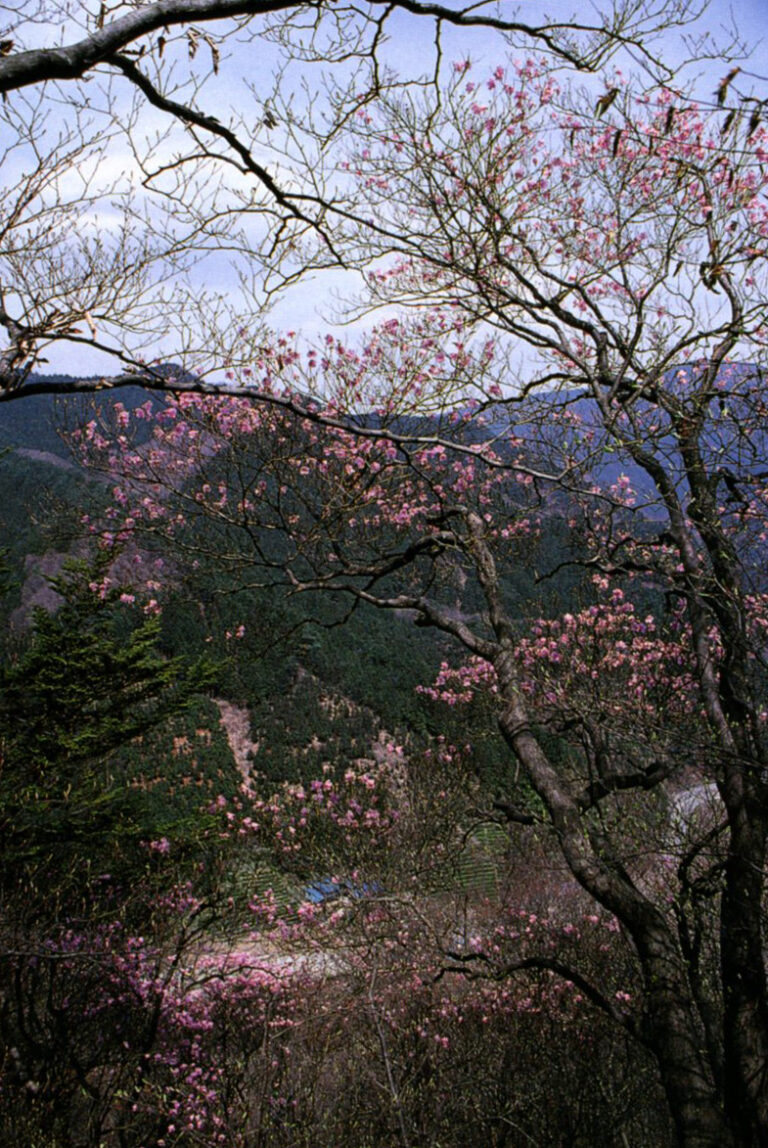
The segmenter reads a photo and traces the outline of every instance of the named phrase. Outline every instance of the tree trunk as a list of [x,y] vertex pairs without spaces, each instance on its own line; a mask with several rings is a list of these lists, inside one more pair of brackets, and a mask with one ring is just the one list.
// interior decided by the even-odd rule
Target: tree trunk
[[683,959],[673,933],[663,914],[640,892],[620,866],[594,847],[587,823],[568,784],[552,766],[533,733],[524,704],[517,689],[512,659],[501,656],[496,668],[505,701],[499,719],[500,730],[548,810],[565,860],[578,883],[601,905],[615,915],[633,940],[643,972],[645,993],[644,1041],[655,1054],[681,1148],[734,1148],[739,1143],[730,1132],[707,1056],[704,1035],[691,995]]
[[721,971],[724,999],[724,1083],[726,1110],[731,1124],[737,1131],[737,1143],[744,1148],[765,1148],[768,1144],[768,1009],[763,930],[763,876],[765,864],[765,812],[755,800],[749,778],[741,775],[734,786],[740,791],[740,800],[733,803],[727,780],[723,791],[729,810],[731,837],[721,909]]
[[740,1143],[731,1134],[707,1059],[701,1025],[695,1014],[684,967],[676,944],[666,925],[663,931],[651,928],[639,929],[639,937],[628,927],[637,949],[645,980],[645,1002],[644,1035],[647,1044],[656,1056],[662,1081],[681,1148],[733,1148]]

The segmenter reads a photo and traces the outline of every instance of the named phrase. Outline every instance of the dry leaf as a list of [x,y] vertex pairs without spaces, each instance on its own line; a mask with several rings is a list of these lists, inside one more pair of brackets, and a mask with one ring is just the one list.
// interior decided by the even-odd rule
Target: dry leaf
[[736,66],[730,70],[726,76],[720,82],[716,90],[716,97],[718,105],[722,107],[724,103],[730,83],[741,70],[740,67]]
[[599,98],[596,104],[595,113],[599,119],[609,109],[616,99],[619,93],[619,89],[615,86]]

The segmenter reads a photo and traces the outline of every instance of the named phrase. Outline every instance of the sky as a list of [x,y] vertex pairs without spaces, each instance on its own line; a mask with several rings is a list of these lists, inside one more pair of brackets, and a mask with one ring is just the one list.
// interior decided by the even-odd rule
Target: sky
[[[768,97],[768,4],[763,0],[740,0],[733,6],[721,0],[712,0],[688,34],[688,46],[677,29],[667,33],[659,44],[659,55],[678,69],[689,54],[690,40],[709,32],[721,43],[729,41],[734,30],[745,41],[751,56],[741,62],[743,88]],[[230,45],[231,54],[200,94],[199,105],[225,122],[238,113],[260,115],[271,90],[280,55],[272,44],[242,42]],[[344,277],[335,272],[294,287],[275,307],[269,319],[276,327],[290,327],[312,337],[328,327],[334,316],[333,292],[348,289]],[[429,23],[399,12],[391,23],[391,39],[382,52],[386,64],[400,73],[418,74],[433,57],[433,29]],[[475,63],[493,65],[501,61],[508,50],[496,34],[481,30],[447,31],[443,43],[444,60],[471,58]],[[50,349],[48,369],[74,374],[114,373],[115,364],[99,353],[61,343]],[[218,253],[193,271],[191,282],[208,288],[236,305],[238,296],[237,279],[230,256]],[[54,23],[40,19],[22,29],[27,46],[46,46],[79,35],[71,18]],[[717,59],[701,61],[683,75],[701,97],[712,100],[716,85],[733,63]],[[125,138],[117,134],[98,163],[102,179],[109,171],[124,181],[135,177],[135,165]],[[303,67],[292,75],[297,84],[296,113],[303,111],[320,82],[319,69]],[[164,127],[165,118],[160,112],[143,110],[133,134],[141,147]],[[0,39],[20,16],[31,15],[40,7],[37,0],[26,0],[21,4],[0,4]],[[567,19],[575,8],[572,2],[549,0],[544,9],[552,19]],[[545,5],[529,0],[517,6],[521,19],[539,20]],[[124,86],[114,87],[117,118],[129,116]],[[100,207],[99,218],[105,228],[114,227],[118,214],[106,204]],[[60,0],[48,6],[75,15],[86,6]],[[276,164],[274,157],[262,156],[267,167],[289,182],[290,171]],[[179,142],[171,136],[158,152],[158,159],[170,159]],[[200,43],[196,62],[205,71],[211,58],[207,47]],[[62,88],[63,97],[51,114],[67,117],[67,87]],[[94,106],[98,102],[97,87],[103,81],[96,79],[90,90]],[[185,52],[175,62],[180,72],[188,69]],[[604,88],[604,78],[591,80],[597,96]],[[168,335],[168,353],[172,356],[176,332]],[[505,2],[501,7],[506,16],[516,7]],[[12,164],[4,164],[4,173],[13,178]],[[253,86],[251,94],[246,93],[244,82]],[[624,59],[622,69],[629,69],[632,63]],[[585,19],[590,9],[579,8]],[[657,0],[662,10],[666,0]],[[172,64],[170,50],[166,62]]]

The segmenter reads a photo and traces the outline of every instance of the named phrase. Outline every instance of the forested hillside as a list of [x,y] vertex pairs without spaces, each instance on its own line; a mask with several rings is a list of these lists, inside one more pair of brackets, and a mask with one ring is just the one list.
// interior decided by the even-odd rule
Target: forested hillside
[[[432,682],[446,653],[446,644],[434,630],[416,627],[407,610],[393,620],[363,603],[348,616],[347,604],[321,594],[287,597],[282,588],[247,589],[248,576],[233,576],[217,564],[214,545],[208,557],[203,554],[192,571],[182,563],[162,560],[161,649],[170,656],[211,657],[218,667],[211,691],[249,709],[255,741],[262,743],[254,767],[272,780],[312,779],[324,760],[363,755],[382,730],[416,740],[441,733],[451,741],[472,743],[479,773],[502,777],[504,749],[493,721],[480,712],[475,720],[464,713],[455,719],[417,690]],[[8,591],[0,605],[10,623],[3,631],[18,643],[35,604],[56,602],[50,578],[59,573],[66,556],[89,554],[92,539],[81,518],[94,517],[110,498],[110,482],[102,475],[82,470],[67,441],[68,432],[96,414],[101,418],[116,401],[131,411],[148,401],[148,393],[137,386],[114,397],[59,399],[43,396],[24,404],[0,406],[0,439],[14,444],[0,460],[0,502],[8,568]],[[590,597],[582,576],[568,568],[539,583],[540,576],[557,568],[563,555],[565,524],[554,516],[545,533],[529,551],[526,564],[507,572],[507,589],[522,620],[558,604],[574,606]],[[471,583],[456,594],[456,607],[471,612],[478,607]],[[117,559],[115,578],[131,582],[130,554]],[[334,717],[333,697],[347,702],[344,720]],[[324,748],[308,749],[314,738]]]
[[[12,936],[46,935],[61,965],[24,970],[2,1025],[18,1054],[11,1071],[46,1083],[39,1107],[11,1104],[1,1113],[10,1134],[52,1118],[57,1127],[108,1127],[127,1078],[143,1099],[141,1128],[170,1126],[159,1098],[191,1031],[180,1017],[209,976],[218,987],[199,1003],[212,1043],[190,1045],[184,1069],[214,1096],[212,1109],[196,1100],[184,1127],[217,1128],[223,1089],[240,1080],[239,1119],[255,1121],[269,1144],[310,1143],[319,1134],[347,1144],[358,1119],[385,1139],[400,1122],[457,1146],[483,1126],[492,1143],[505,1144],[507,1122],[550,1143],[645,1145],[673,1141],[654,1066],[637,1044],[619,1038],[646,990],[617,917],[593,909],[554,851],[541,791],[509,761],[509,737],[498,717],[499,671],[481,657],[494,626],[517,641],[524,695],[536,703],[533,733],[551,765],[583,788],[578,803],[601,812],[590,833],[611,832],[624,879],[654,900],[675,865],[681,920],[707,946],[720,859],[715,847],[718,793],[705,779],[678,616],[652,565],[667,545],[656,504],[648,506],[618,461],[591,452],[598,410],[579,395],[535,437],[500,423],[497,409],[359,419],[324,442],[306,419],[239,400],[164,401],[135,388],[64,404],[43,398],[0,425],[9,446],[0,459],[0,505],[3,509],[5,634],[0,701],[5,736],[0,809],[3,846],[2,898]],[[750,368],[727,373],[732,415],[720,415],[704,454],[731,491],[729,463],[758,483],[759,435],[740,441],[756,375]],[[139,1007],[123,1050],[75,1022],[73,1040],[59,1026],[73,993],[95,1017],[149,988],[149,969],[163,970],[154,1014]],[[335,1004],[311,1032],[333,1066],[320,1094],[300,1088],[287,1126],[279,1115],[301,1079],[319,1070],[315,1048],[295,1045],[289,1022],[318,991]],[[338,1093],[357,1042],[367,1071],[389,1083],[380,1105]],[[282,1050],[267,1072],[265,1000],[286,967],[291,975],[276,1007]],[[229,1024],[265,1025],[255,1047],[236,1051],[220,1081],[216,1067]],[[583,442],[589,451],[570,488],[515,476],[555,470]],[[743,550],[755,596],[764,593],[760,539],[751,532]],[[478,1079],[472,1069],[479,1041],[498,1045],[502,1068]],[[388,504],[366,476],[381,469],[397,479]],[[251,1066],[271,1088],[266,1106],[243,1081]],[[551,401],[545,393],[517,415],[524,426]],[[77,973],[81,953],[102,975],[87,985]],[[454,657],[457,634],[473,653],[463,664]],[[424,1074],[440,1083],[425,1109]],[[159,1068],[143,1083],[149,1049]],[[604,575],[619,559],[621,585]],[[103,997],[102,973],[119,995]],[[713,950],[695,956],[702,974]],[[498,573],[483,548],[497,547]],[[548,1100],[556,1081],[563,1106]]]
[[[193,564],[159,550],[150,535],[103,556],[88,526],[106,512],[113,485],[69,453],[56,428],[72,430],[72,412],[41,401],[2,434],[17,444],[0,459],[7,590],[1,602],[6,621],[1,703],[5,733],[0,821],[3,821],[3,902],[9,923],[27,933],[54,930],[50,942],[63,961],[55,970],[24,973],[3,1023],[4,1038],[18,1050],[11,1067],[19,1078],[50,1081],[37,1096],[3,1107],[7,1135],[18,1136],[44,1119],[63,1131],[96,1120],[96,1104],[110,1121],[125,1081],[135,1081],[144,1049],[154,1049],[161,1076],[153,1072],[141,1086],[144,1128],[161,1127],[152,1095],[186,1037],[175,1025],[176,993],[183,991],[168,969],[161,986],[159,1030],[125,993],[145,992],[135,978],[147,962],[156,969],[164,946],[178,952],[192,984],[205,975],[200,948],[237,953],[234,969],[263,964],[265,948],[302,969],[307,948],[326,953],[275,997],[276,983],[244,971],[205,1000],[218,1024],[248,1027],[255,1043],[236,1051],[226,1073],[268,1072],[267,1107],[247,1108],[271,1143],[282,1143],[279,1098],[294,1092],[292,1074],[318,1071],[313,1042],[322,1042],[329,1076],[318,1094],[302,1090],[289,1125],[291,1136],[326,1136],[344,1144],[361,1116],[386,1139],[392,1114],[391,1101],[338,1090],[348,1073],[348,1057],[361,1057],[375,1079],[382,1065],[355,1019],[359,994],[373,989],[358,935],[399,936],[422,987],[388,1022],[408,1121],[458,1144],[480,1122],[493,1135],[507,1113],[555,1138],[572,1125],[570,1100],[560,1112],[550,1109],[552,1073],[586,1113],[579,1119],[592,1143],[610,1110],[617,1127],[640,1129],[637,1142],[664,1133],[653,1107],[636,1105],[649,1086],[643,1066],[636,1091],[595,1096],[590,1079],[572,1076],[568,1041],[544,1062],[539,1049],[550,1037],[536,1018],[550,992],[540,978],[499,997],[450,985],[428,989],[444,951],[470,952],[496,901],[525,906],[525,943],[541,929],[561,943],[580,911],[577,901],[552,913],[562,879],[529,875],[538,843],[509,840],[498,826],[508,803],[537,802],[516,777],[511,776],[489,702],[481,697],[457,711],[424,692],[449,654],[445,640],[405,610],[392,619],[365,603],[350,612],[343,600],[318,593],[287,597],[284,587],[249,587],[247,571],[222,568],[200,524],[194,529],[202,557]],[[539,584],[539,574],[558,566],[565,547],[563,524],[554,517],[506,586],[523,624],[538,603],[577,609],[591,594],[582,577],[567,569]],[[292,1046],[289,1024],[267,1066],[258,1036],[267,991],[279,1030],[322,992],[324,1004],[304,1051]],[[130,940],[133,987],[115,988],[122,1016],[110,1040],[110,1005],[97,984],[99,967],[112,982],[123,974],[108,967],[116,932],[152,934],[152,940]],[[604,1025],[577,1000],[557,1004],[558,1016],[612,1063],[626,1055]],[[475,1105],[474,1060],[498,1042],[500,1074],[484,1075],[486,1115]],[[400,994],[397,962],[372,973],[380,980],[376,1008],[391,1009]],[[249,746],[244,762],[235,760],[223,706],[243,719]],[[223,1055],[219,1045],[189,1051],[188,1068],[216,1091],[205,1057]],[[470,617],[478,609],[477,587],[454,578],[454,608]],[[452,1104],[443,1084],[424,1110],[423,1074],[451,1081]],[[97,979],[84,984],[78,973],[78,953],[87,954]],[[329,930],[328,914],[345,905],[339,937]],[[515,1019],[515,1051],[504,1051],[511,1014]],[[344,965],[344,990],[324,963]],[[59,1016],[71,1015],[71,1037],[60,1028]],[[211,1117],[193,1100],[202,1128]],[[90,1081],[87,1099],[74,1083]]]

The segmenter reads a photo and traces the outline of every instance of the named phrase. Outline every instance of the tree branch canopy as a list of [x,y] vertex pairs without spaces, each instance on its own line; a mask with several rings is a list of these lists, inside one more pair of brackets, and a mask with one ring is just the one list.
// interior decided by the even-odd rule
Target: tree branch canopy
[[98,65],[143,37],[164,28],[246,16],[265,15],[298,7],[295,0],[157,0],[108,23],[82,39],[63,47],[36,49],[11,53],[0,59],[0,92],[6,93],[50,81],[79,79]]
[[[90,70],[150,33],[176,26],[187,26],[227,20],[266,16],[281,12],[312,12],[329,6],[323,2],[319,5],[295,0],[155,0],[103,25],[86,37],[66,46],[13,52],[0,59],[0,94],[51,81],[79,79]],[[370,0],[368,7],[372,14],[381,9],[386,15],[399,8],[412,14],[460,27],[493,29],[500,32],[517,32],[540,41],[572,64],[586,66],[577,55],[558,45],[549,25],[538,26],[484,14],[481,5],[474,4],[464,9],[433,3],[419,3],[415,0]],[[564,30],[575,30],[594,34],[603,31],[600,27],[575,23],[561,25]]]
[[[328,267],[363,274],[377,247],[384,260],[403,250],[418,256],[420,237],[394,220],[361,211],[345,152],[361,114],[387,91],[414,94],[440,88],[451,69],[442,56],[449,28],[497,36],[501,49],[507,41],[541,48],[554,65],[591,71],[628,46],[654,71],[665,69],[647,48],[656,34],[696,16],[691,0],[659,5],[650,0],[616,0],[594,21],[522,21],[505,15],[492,4],[421,3],[417,0],[372,0],[362,6],[289,0],[153,0],[111,18],[107,5],[87,7],[62,25],[64,40],[79,26],[84,33],[69,43],[24,49],[24,11],[4,40],[0,61],[5,171],[34,171],[9,189],[8,208],[0,220],[0,238],[13,237],[1,250],[0,285],[5,302],[0,320],[9,342],[0,362],[2,388],[15,395],[47,346],[77,342],[137,366],[155,356],[159,342],[177,342],[169,357],[193,356],[191,329],[208,331],[199,348],[211,344],[213,330],[243,331],[261,324],[266,308],[284,288]],[[431,58],[412,76],[396,74],[386,43],[402,33],[394,18],[399,13],[434,29]],[[244,90],[225,113],[205,108],[205,84],[216,72],[237,71],[237,51],[251,50],[254,43],[265,47],[265,66],[258,76],[236,75]],[[189,270],[207,257],[227,259],[245,297],[240,305],[191,284]],[[259,336],[254,332],[249,350],[236,347],[193,368],[207,374],[250,359]],[[333,74],[313,84],[307,65],[333,63]],[[193,308],[200,314],[181,331],[176,316]],[[66,128],[56,133],[63,99],[70,107]],[[351,236],[372,241],[368,256],[362,256]],[[73,192],[71,173],[77,170],[85,186]],[[220,44],[233,45],[233,60],[222,59]],[[197,53],[201,41],[210,47],[210,62]],[[100,173],[124,168],[111,184]],[[43,19],[32,15],[36,39]],[[130,250],[122,265],[116,252]]]

